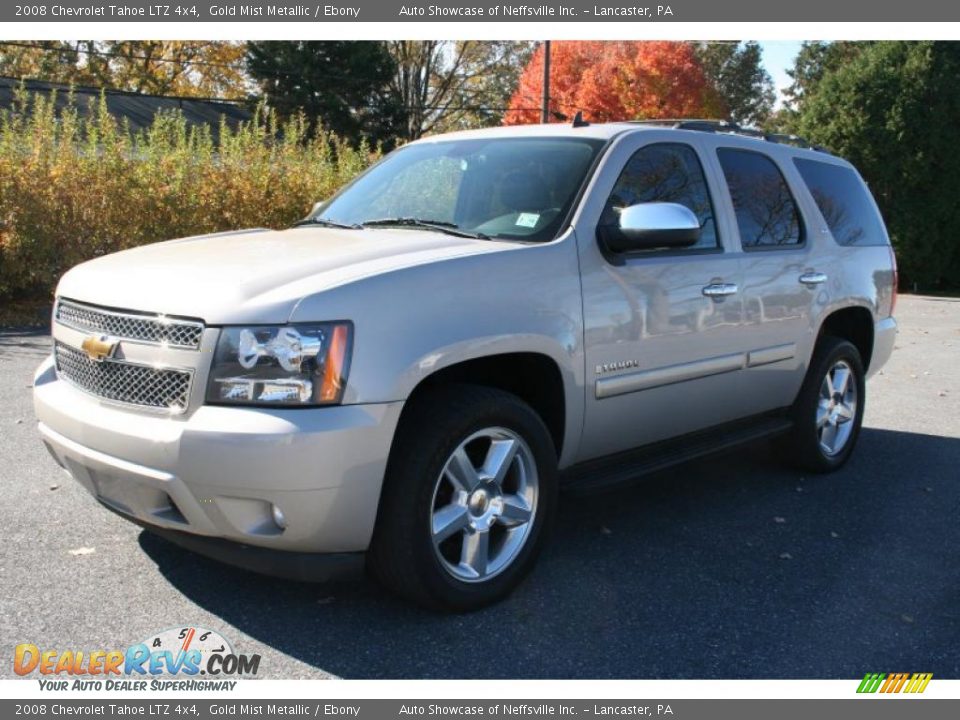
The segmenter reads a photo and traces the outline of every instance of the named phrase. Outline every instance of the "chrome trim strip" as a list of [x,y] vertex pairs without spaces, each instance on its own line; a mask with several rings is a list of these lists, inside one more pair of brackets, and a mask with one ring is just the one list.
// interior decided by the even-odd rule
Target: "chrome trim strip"
[[747,366],[754,367],[778,362],[791,359],[795,356],[796,350],[796,343],[789,343],[750,351],[748,355]]
[[746,353],[737,353],[707,359],[606,378],[597,380],[595,391],[597,399],[601,399],[695,379],[742,369],[746,362]]
[[[68,298],[58,298],[54,308],[54,319],[56,323],[84,333],[98,332],[113,336],[126,342],[162,347],[166,346],[171,348],[198,351],[205,326],[205,322],[145,312],[141,313],[122,311],[76,301]],[[196,343],[180,343],[154,340],[109,331],[104,328],[63,318],[60,311],[65,307],[106,317],[148,324],[177,326],[198,331]]]

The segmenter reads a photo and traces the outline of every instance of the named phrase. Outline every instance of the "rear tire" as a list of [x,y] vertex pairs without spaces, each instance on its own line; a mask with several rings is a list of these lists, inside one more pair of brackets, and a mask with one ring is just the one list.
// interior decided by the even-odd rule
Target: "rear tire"
[[865,402],[865,373],[859,351],[850,341],[826,335],[818,343],[806,378],[791,411],[794,427],[787,440],[795,463],[810,472],[825,473],[835,471],[846,463],[853,451],[860,432]]
[[371,572],[385,587],[425,607],[450,611],[476,610],[502,599],[515,588],[532,567],[543,546],[555,514],[557,498],[557,454],[550,435],[540,416],[516,396],[496,389],[469,385],[448,385],[426,391],[406,409],[391,452],[368,561]]

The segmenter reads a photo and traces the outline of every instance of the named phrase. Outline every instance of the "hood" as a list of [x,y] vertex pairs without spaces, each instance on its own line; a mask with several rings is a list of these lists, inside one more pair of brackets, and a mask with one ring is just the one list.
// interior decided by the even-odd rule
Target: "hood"
[[477,240],[412,229],[368,229],[344,230],[304,226],[281,231],[251,230],[196,237],[153,244],[116,253],[78,265],[63,276],[57,290],[58,296],[109,307],[199,318],[212,325],[239,322],[280,323],[287,321],[294,307],[303,297],[371,275],[462,256],[501,251],[517,246],[510,243]]

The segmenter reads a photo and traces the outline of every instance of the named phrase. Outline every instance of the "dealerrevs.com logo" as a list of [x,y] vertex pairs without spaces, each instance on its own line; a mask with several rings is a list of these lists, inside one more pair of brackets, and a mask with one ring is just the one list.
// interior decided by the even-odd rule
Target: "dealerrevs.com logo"
[[40,690],[110,690],[114,691],[173,690],[232,690],[238,677],[252,678],[258,673],[261,656],[235,653],[227,640],[218,632],[199,627],[178,627],[164,630],[130,646],[125,650],[60,650],[39,647],[28,642],[16,646],[14,656],[14,672],[20,676],[39,675]]

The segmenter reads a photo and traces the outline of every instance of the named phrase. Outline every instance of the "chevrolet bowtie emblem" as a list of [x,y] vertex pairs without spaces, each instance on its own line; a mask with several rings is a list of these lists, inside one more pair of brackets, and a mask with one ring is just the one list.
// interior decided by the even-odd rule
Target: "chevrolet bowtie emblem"
[[108,358],[112,358],[116,350],[118,343],[118,339],[105,335],[92,335],[85,338],[82,343],[81,348],[92,361],[101,362]]

